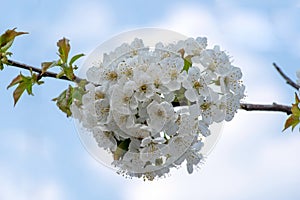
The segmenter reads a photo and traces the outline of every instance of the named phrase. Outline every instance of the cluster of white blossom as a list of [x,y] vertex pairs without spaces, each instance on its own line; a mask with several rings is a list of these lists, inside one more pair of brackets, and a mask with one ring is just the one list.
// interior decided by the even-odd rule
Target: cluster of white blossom
[[116,166],[122,174],[132,177],[141,177],[149,180],[166,175],[172,167],[177,167],[185,162],[188,172],[192,173],[195,166],[199,165],[203,159],[201,149],[204,144],[204,138],[211,134],[209,127],[212,123],[218,123],[225,120],[230,122],[240,105],[240,101],[244,96],[244,87],[240,80],[242,76],[240,68],[233,66],[227,54],[217,46],[212,49],[207,49],[207,39],[199,37],[195,39],[190,38],[169,44],[158,43],[153,47],[144,46],[142,39],[135,39],[131,44],[125,43],[118,47],[114,51],[104,55],[100,65],[91,67],[87,72],[87,79],[90,83],[86,85],[87,93],[82,97],[82,107],[72,106],[73,116],[78,119],[84,128],[91,132],[99,147],[106,149],[111,153],[114,159],[112,165]]

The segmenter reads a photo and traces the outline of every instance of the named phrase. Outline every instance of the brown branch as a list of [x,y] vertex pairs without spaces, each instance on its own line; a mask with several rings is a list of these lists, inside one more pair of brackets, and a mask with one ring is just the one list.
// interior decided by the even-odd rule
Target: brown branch
[[271,104],[272,105],[261,104],[257,104],[241,103],[240,106],[241,109],[248,111],[268,111],[283,112],[287,114],[288,115],[292,114],[291,110],[291,106],[283,105],[275,103]]
[[294,88],[298,90],[299,90],[300,86],[293,81],[285,74],[283,72],[278,66],[276,63],[273,63],[273,65],[280,75],[285,79],[286,83],[293,87]]
[[28,70],[32,70],[34,72],[38,73],[39,77],[40,78],[44,77],[48,77],[58,79],[65,80],[78,83],[83,79],[80,78],[75,76],[75,79],[73,80],[68,79],[66,76],[64,76],[57,78],[58,73],[48,72],[44,72],[42,75],[42,70],[38,68],[28,65],[11,60],[7,60],[7,65],[12,66],[19,68]]

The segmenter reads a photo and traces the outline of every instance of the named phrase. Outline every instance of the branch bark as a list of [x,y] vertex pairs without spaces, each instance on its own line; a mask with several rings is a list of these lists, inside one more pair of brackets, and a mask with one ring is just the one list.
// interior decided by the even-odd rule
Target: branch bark
[[299,90],[300,86],[293,81],[285,74],[284,73],[276,63],[273,63],[273,65],[278,72],[285,80],[287,84],[298,90]]
[[283,112],[287,114],[288,115],[292,114],[291,110],[291,106],[284,105],[275,103],[269,105],[267,104],[255,104],[245,103],[241,103],[240,106],[241,109],[248,111],[268,111]]
[[57,73],[49,72],[44,72],[42,75],[42,70],[39,68],[38,68],[15,61],[11,60],[7,60],[7,65],[23,69],[30,70],[39,74],[39,78],[46,77],[48,77],[58,79],[74,82],[79,83],[82,79],[78,77],[75,76],[75,79],[73,81],[69,79],[65,76],[63,76],[59,78],[57,78]]

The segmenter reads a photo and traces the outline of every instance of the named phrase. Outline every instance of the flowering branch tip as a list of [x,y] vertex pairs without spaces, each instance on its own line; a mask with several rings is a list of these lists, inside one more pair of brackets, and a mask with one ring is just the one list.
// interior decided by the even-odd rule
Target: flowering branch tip
[[[31,71],[38,73],[39,79],[43,77],[57,78],[59,74],[51,72],[47,71],[48,72],[43,72],[42,69],[37,68],[32,66],[17,62],[18,61],[8,60],[7,61],[7,65],[12,66],[23,69]],[[65,80],[70,81],[72,81],[68,77],[64,76],[62,76],[57,79]],[[82,79],[79,79],[81,78],[75,76],[73,82],[79,83]]]
[[240,104],[240,108],[247,111],[268,111],[283,112],[287,114],[288,115],[292,114],[291,110],[291,106],[284,105],[278,104],[274,102],[274,103],[269,105],[261,104],[256,104],[242,103]]
[[289,78],[286,74],[285,75],[281,69],[280,69],[276,63],[273,63],[273,65],[278,72],[285,80],[287,84],[298,90],[299,90],[300,86]]

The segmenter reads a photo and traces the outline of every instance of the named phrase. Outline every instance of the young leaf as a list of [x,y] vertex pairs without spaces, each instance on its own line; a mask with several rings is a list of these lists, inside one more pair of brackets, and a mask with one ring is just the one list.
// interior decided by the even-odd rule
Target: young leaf
[[14,107],[18,101],[23,93],[26,89],[28,86],[27,87],[26,83],[22,82],[23,83],[20,83],[14,91],[13,93],[14,103]]
[[73,70],[74,69],[70,66],[63,66],[65,65],[62,66],[63,70],[63,74],[70,80],[74,80],[75,76]]
[[287,120],[286,120],[283,131],[285,131],[287,128],[292,127],[292,132],[296,126],[300,123],[300,110],[299,106],[300,100],[296,92],[295,94],[295,102],[296,103],[292,104],[291,112],[292,110],[292,116],[291,114]]
[[53,62],[44,62],[40,65],[42,65],[42,71],[41,75],[45,73],[48,69],[53,67],[57,65],[57,62],[55,61],[51,61]]
[[70,47],[69,40],[65,38],[62,39],[57,42],[57,46],[59,47],[59,55],[61,59],[64,62],[62,63],[67,63],[69,53],[70,49]]
[[85,88],[85,84],[86,86],[87,82],[86,80],[82,80],[82,81],[78,83],[77,87],[71,87],[73,86],[69,85],[68,89],[64,90],[58,97],[53,99],[53,101],[56,101],[56,105],[58,106],[60,110],[67,114],[67,117],[71,116],[72,114],[70,107],[72,105],[73,101],[77,107],[78,105],[78,107],[82,105],[82,96],[86,93]]
[[293,115],[292,115],[286,120],[285,125],[283,130],[284,132],[287,128],[292,127],[292,132],[294,128],[298,125],[300,121],[299,122],[299,118],[297,118]]
[[26,89],[28,95],[33,95],[32,88],[34,84],[39,84],[39,85],[43,83],[43,81],[38,80],[38,74],[34,73],[33,74],[31,70],[31,76],[25,76],[21,74],[14,78],[11,82],[7,87],[7,89],[16,85],[18,85],[14,91],[13,93],[14,103],[14,107]]
[[0,46],[1,52],[4,52],[8,50],[12,44],[15,38],[16,37],[23,34],[29,34],[26,32],[20,32],[14,31],[17,29],[15,28],[11,30],[8,30],[3,34],[0,36]]
[[82,54],[78,54],[74,56],[73,56],[70,61],[69,64],[69,66],[72,66],[74,62],[80,58],[81,57],[86,55]]
[[21,82],[23,78],[22,79],[22,74],[19,75],[13,79],[11,83],[7,86],[7,90],[8,89],[13,86],[20,83]]
[[69,85],[68,89],[64,90],[58,97],[53,99],[53,101],[56,101],[56,105],[58,106],[60,110],[67,114],[67,117],[71,116],[72,114],[70,107],[72,103],[72,99],[73,87]]
[[126,140],[118,142],[117,148],[115,152],[113,154],[114,160],[118,160],[123,157],[126,152],[128,151],[129,145],[131,141],[130,139],[126,139]]
[[184,64],[183,71],[184,69],[187,73],[189,69],[192,65],[192,61],[191,60],[192,56],[186,56],[184,59]]
[[85,93],[86,95],[86,92],[84,88],[85,87],[74,87],[73,89],[73,93],[72,95],[73,101],[77,106],[81,106],[82,104],[82,97]]

